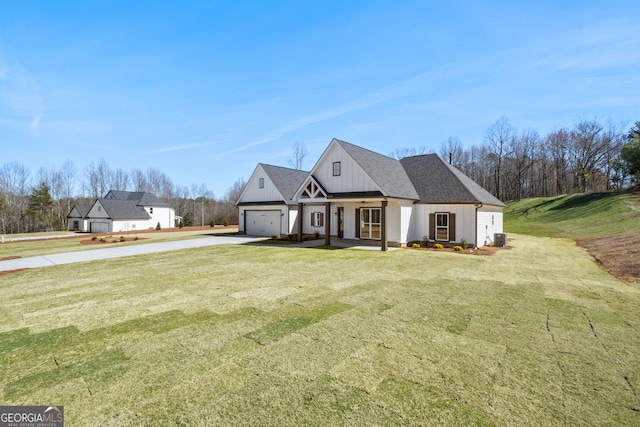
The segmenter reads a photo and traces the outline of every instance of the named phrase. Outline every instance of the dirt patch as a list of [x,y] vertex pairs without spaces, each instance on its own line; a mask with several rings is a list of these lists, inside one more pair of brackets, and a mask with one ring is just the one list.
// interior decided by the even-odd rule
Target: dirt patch
[[586,249],[606,271],[618,278],[625,281],[640,283],[640,231],[635,231],[606,237],[583,239],[577,240],[578,245]]
[[4,257],[0,258],[0,261],[11,260],[23,258],[20,256],[6,256],[8,257]]
[[0,275],[4,275],[8,274],[15,273],[22,271],[28,270],[28,268],[22,268],[20,269],[8,270],[4,271],[0,271]]

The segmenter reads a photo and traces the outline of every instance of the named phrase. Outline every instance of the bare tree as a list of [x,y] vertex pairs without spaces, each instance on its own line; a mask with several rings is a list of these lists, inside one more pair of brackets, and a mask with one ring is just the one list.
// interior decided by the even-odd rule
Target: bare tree
[[502,182],[502,164],[504,159],[506,148],[512,138],[514,133],[514,129],[506,116],[502,116],[488,128],[485,139],[489,152],[488,154],[494,165],[493,171],[494,177],[494,193],[496,197],[501,198],[503,197],[501,186]]
[[293,168],[298,170],[302,170],[303,162],[308,153],[305,143],[300,141],[296,141],[294,145],[293,152],[291,156],[286,159],[287,163]]
[[389,154],[389,157],[399,160],[403,158],[413,156],[431,153],[434,151],[428,149],[424,146],[419,146],[421,147],[415,148],[416,147],[394,149],[394,151]]
[[95,165],[92,161],[86,168],[85,173],[88,183],[90,195],[89,196],[94,199],[104,197],[110,189],[112,178],[112,172],[107,163],[102,159]]
[[462,142],[458,138],[454,137],[450,137],[440,145],[440,157],[454,166],[459,169],[463,169],[466,162],[464,158],[469,156],[465,153]]

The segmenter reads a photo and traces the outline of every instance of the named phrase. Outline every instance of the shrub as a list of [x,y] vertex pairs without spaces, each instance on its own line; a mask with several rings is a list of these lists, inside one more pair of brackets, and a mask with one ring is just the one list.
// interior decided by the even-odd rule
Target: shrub
[[97,240],[97,236],[94,236],[90,239],[93,241]]
[[428,236],[424,235],[422,241],[423,247],[428,247]]
[[120,238],[120,242],[125,242],[126,240],[125,236],[121,236]]
[[467,249],[468,245],[468,241],[467,243],[466,239],[462,238],[461,240],[461,244],[459,245],[463,248],[461,249]]
[[462,251],[463,249],[463,247],[459,245],[455,245],[457,246],[454,246],[454,250],[457,251]]
[[412,248],[420,248],[420,244],[418,243],[413,243],[412,246]]
[[215,221],[213,218],[210,223],[210,227],[213,228],[215,227]]
[[100,238],[100,240],[98,240],[102,243],[105,243],[106,241],[106,239],[104,238]]
[[443,245],[439,243],[434,244],[434,249],[443,249]]
[[184,224],[182,220],[180,220],[179,223],[178,227],[181,228],[185,227],[184,226]]
[[229,225],[228,219],[225,219],[224,222],[224,226],[226,227],[230,226]]
[[155,228],[157,230],[161,230],[161,227],[160,222],[158,222]]
[[139,239],[138,235],[137,237],[136,235],[133,240],[136,241]]

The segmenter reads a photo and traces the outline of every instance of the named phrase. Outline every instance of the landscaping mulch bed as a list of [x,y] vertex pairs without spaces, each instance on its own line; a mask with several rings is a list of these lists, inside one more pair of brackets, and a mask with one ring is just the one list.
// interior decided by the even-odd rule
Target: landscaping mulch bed
[[106,244],[121,243],[130,242],[134,241],[147,240],[146,238],[135,238],[129,237],[122,239],[114,235],[110,236],[104,237],[99,237],[94,240],[92,238],[88,239],[81,240],[80,243],[84,245],[95,245]]
[[577,240],[578,245],[586,249],[607,272],[624,281],[640,283],[640,231],[636,231],[604,237],[584,239]]

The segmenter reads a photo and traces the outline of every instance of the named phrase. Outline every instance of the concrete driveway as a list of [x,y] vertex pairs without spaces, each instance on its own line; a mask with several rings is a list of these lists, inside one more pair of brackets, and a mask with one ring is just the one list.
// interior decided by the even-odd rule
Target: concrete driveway
[[65,264],[130,256],[168,251],[228,244],[245,244],[265,239],[263,237],[256,237],[236,235],[232,236],[219,236],[196,239],[123,246],[47,255],[22,258],[17,259],[0,261],[0,271],[5,271],[30,268],[34,268]]

